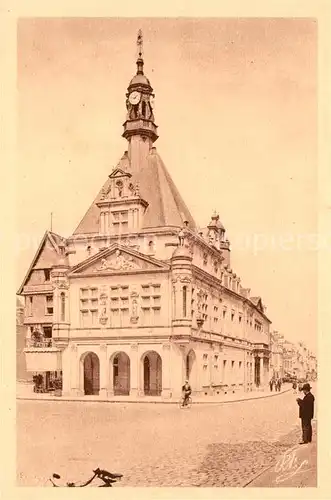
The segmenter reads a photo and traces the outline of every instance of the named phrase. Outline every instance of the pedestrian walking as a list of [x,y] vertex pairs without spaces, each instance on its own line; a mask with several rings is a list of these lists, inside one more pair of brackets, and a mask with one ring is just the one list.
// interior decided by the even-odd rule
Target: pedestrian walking
[[294,395],[295,394],[297,393],[297,384],[296,380],[294,380],[292,386]]
[[306,444],[312,442],[312,430],[311,421],[314,416],[314,404],[315,398],[311,392],[311,387],[309,383],[305,383],[302,387],[302,390],[305,395],[303,399],[299,398],[296,400],[299,406],[299,418],[301,419],[302,429],[302,440],[299,444]]
[[273,389],[273,380],[271,379],[269,383],[270,390],[272,393]]

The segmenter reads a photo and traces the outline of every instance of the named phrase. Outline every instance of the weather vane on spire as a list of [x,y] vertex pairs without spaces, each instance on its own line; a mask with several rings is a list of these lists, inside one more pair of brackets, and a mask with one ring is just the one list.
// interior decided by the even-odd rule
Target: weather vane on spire
[[143,30],[139,29],[137,39],[138,54],[138,58],[141,59],[143,55],[143,36],[142,31]]

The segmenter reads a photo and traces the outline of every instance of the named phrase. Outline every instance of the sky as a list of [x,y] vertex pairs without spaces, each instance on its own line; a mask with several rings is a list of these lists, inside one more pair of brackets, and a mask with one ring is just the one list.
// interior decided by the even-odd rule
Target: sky
[[64,236],[71,236],[85,212],[127,147],[127,141],[121,137],[126,112],[125,91],[135,71],[137,30],[143,29],[145,71],[155,91],[155,115],[159,136],[156,147],[198,225],[207,226],[213,211],[217,209],[232,246],[232,269],[241,276],[243,286],[251,288],[252,296],[261,296],[274,328],[291,341],[303,341],[315,352],[317,340],[317,255],[316,247],[318,194],[317,175],[317,23],[311,19],[278,18],[148,19],[84,18],[20,19],[18,26],[18,55],[17,59],[19,172],[17,178],[17,239],[15,246],[17,261],[17,288],[21,282],[46,229],[50,229],[50,213],[53,212],[53,230]]

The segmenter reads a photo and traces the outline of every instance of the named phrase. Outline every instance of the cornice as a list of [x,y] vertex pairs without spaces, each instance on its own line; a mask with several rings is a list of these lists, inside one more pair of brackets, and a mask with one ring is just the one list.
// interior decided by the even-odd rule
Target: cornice
[[219,279],[198,267],[198,266],[192,264],[192,271],[193,278],[197,278],[205,281],[207,286],[211,286],[211,283],[215,285],[222,293],[226,292],[228,294],[236,298],[241,300],[241,301],[249,306],[256,311],[267,321],[271,324],[272,323],[266,315],[258,309],[250,299],[245,297],[222,285]]
[[77,278],[90,278],[112,276],[138,275],[145,274],[152,274],[169,273],[169,269],[144,269],[140,270],[134,269],[126,271],[104,271],[89,273],[74,273],[69,275],[70,281]]
[[142,229],[138,232],[132,232],[122,233],[120,239],[119,235],[111,234],[89,233],[73,235],[67,239],[68,243],[81,240],[84,241],[92,239],[96,241],[107,239],[108,240],[114,240],[113,244],[124,239],[132,237],[136,238],[154,234],[156,235],[175,236],[177,235],[177,231],[181,228],[178,226],[169,226],[165,228],[150,228]]

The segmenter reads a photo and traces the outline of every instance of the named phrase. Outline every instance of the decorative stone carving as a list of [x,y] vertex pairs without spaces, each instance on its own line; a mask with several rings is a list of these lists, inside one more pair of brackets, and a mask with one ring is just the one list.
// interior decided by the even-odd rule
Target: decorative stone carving
[[204,265],[206,266],[208,262],[208,254],[207,252],[203,252],[203,265]]
[[138,349],[138,344],[134,343],[136,344],[131,344],[131,348],[133,351],[137,351]]
[[103,343],[104,344],[100,344],[100,350],[101,352],[105,352],[107,349],[107,345]]
[[77,352],[78,349],[76,344],[72,344],[71,347],[71,351],[73,352]]
[[69,289],[69,281],[67,277],[65,277],[62,279],[57,277],[57,278],[52,279],[52,283],[54,288],[63,289]]
[[185,276],[180,276],[180,278],[179,278],[181,283],[189,284],[191,283],[191,279],[189,277]]
[[139,185],[137,182],[134,187],[134,196],[140,197],[140,194]]
[[122,270],[140,269],[140,267],[131,256],[126,258],[118,249],[116,255],[115,261],[107,261],[107,259],[103,258],[100,266],[95,269],[94,268],[94,272],[104,271],[111,270],[111,271]]
[[118,197],[121,198],[122,198],[123,194],[123,181],[121,180],[117,180],[116,182],[116,186],[118,193]]
[[200,288],[197,293],[197,309],[200,314],[201,312],[203,296],[203,292]]
[[170,344],[163,344],[162,346],[163,350],[169,351],[171,347]]
[[138,251],[140,247],[139,242],[139,237],[137,236],[133,237],[127,237],[123,240],[121,240],[121,244],[125,246],[126,247],[134,249]]
[[184,228],[183,228],[179,231],[178,235],[179,241],[179,246],[184,246],[186,236],[186,232]]
[[107,323],[108,319],[107,308],[105,307],[103,307],[101,313],[99,317],[99,323],[103,325],[105,325]]
[[99,301],[100,305],[104,306],[107,305],[108,296],[105,292],[101,293],[99,297]]
[[[131,316],[130,321],[131,323],[135,324],[137,323],[139,319],[138,308],[138,302],[136,298],[133,298],[132,303]],[[132,297],[132,294],[131,295]]]

